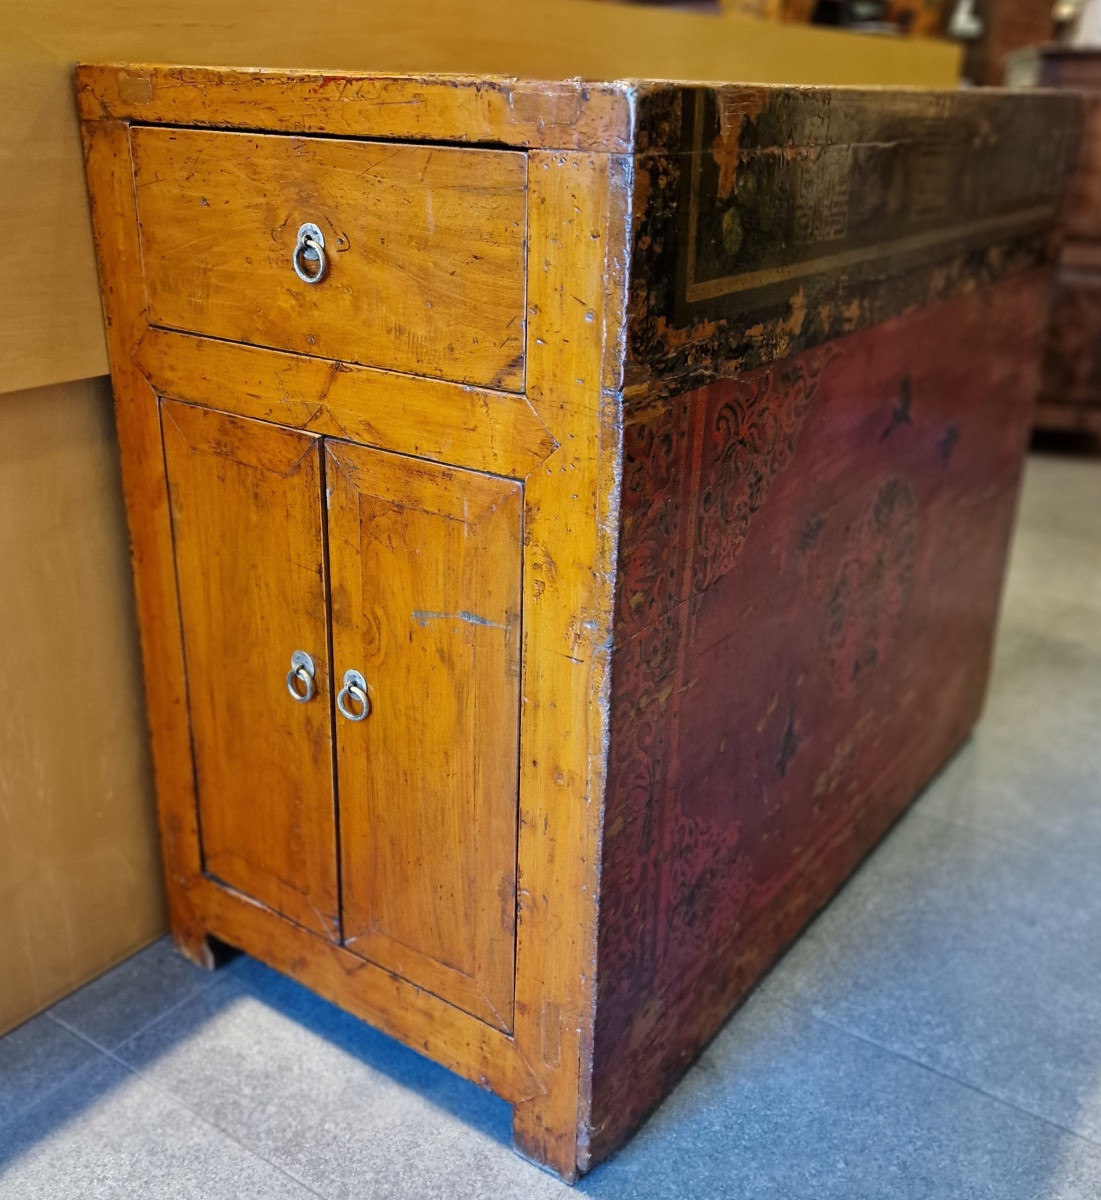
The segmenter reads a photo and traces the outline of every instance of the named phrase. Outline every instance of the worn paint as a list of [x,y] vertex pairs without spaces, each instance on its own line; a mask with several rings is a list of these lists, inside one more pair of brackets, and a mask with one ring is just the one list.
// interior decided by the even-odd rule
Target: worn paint
[[663,384],[667,393],[752,368],[1045,262],[1054,255],[1053,228],[1057,205],[1076,144],[1075,107],[1064,95],[1035,95],[1025,112],[1013,96],[885,93],[872,105],[856,91],[722,87],[647,92],[640,104],[640,147],[636,191],[628,395],[641,401]]
[[920,311],[774,364],[640,409],[627,422],[625,441],[608,791],[605,814],[592,1136],[594,1161],[619,1141],[661,1097],[729,1011],[969,731],[981,703],[1036,369],[1046,278],[1042,271]]

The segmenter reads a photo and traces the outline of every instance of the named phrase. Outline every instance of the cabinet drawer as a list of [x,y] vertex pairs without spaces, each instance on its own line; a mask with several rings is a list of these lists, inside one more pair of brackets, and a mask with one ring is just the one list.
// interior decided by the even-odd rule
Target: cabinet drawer
[[[225,339],[508,390],[522,390],[525,292],[526,157],[518,152],[138,126],[132,140],[145,289],[151,323]],[[293,258],[302,225],[314,224],[323,236],[326,270],[320,281],[306,282],[295,272]],[[303,274],[315,274],[317,258],[309,248],[298,255]]]

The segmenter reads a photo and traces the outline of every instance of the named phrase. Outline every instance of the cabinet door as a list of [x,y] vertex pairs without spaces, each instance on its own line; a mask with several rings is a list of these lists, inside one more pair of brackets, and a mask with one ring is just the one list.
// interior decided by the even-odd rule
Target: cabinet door
[[[363,674],[369,698],[369,712],[359,721],[337,716],[343,917],[346,946],[499,1028],[511,1029],[514,968],[522,529],[522,488],[514,482],[330,441],[326,467],[333,602],[334,688],[350,669]],[[346,692],[346,708],[357,717],[364,707]]]
[[[303,433],[166,401],[162,412],[205,870],[221,881],[329,939],[339,937],[325,566],[319,439]],[[294,652],[307,653],[315,669],[311,688],[306,668],[288,682]]]

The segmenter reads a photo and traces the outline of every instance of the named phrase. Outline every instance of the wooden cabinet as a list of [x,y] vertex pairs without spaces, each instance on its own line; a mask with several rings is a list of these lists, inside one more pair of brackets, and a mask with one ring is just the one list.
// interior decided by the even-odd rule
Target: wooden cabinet
[[173,932],[181,951],[210,966],[217,941],[240,947],[511,1102],[518,1149],[571,1179],[616,1147],[641,1122],[743,996],[966,735],[981,703],[1051,279],[1052,233],[1072,140],[1075,101],[1056,95],[878,93],[674,84],[559,83],[84,66],[77,76],[124,464]]
[[522,489],[518,484],[166,400],[161,409],[192,735],[203,868],[208,876],[506,1031],[512,1027],[520,655]]

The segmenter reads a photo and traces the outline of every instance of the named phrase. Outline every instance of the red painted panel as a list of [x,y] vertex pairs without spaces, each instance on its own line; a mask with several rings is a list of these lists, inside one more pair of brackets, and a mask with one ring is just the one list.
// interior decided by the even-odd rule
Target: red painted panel
[[965,737],[981,706],[1032,398],[1048,272],[1039,271],[918,311],[763,368],[641,409],[626,424],[609,775],[603,861],[591,1153],[594,1161],[645,1115],[736,1003]]

